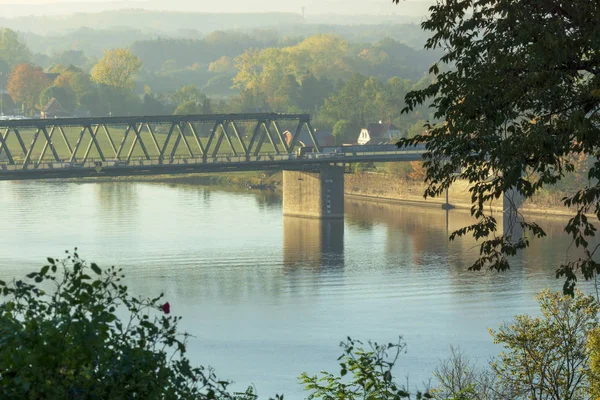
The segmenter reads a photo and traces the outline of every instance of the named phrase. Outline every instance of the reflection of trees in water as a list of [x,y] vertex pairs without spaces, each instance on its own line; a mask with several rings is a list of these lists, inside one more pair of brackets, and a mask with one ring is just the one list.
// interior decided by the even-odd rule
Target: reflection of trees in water
[[[280,269],[265,269],[258,266],[248,265],[238,266],[234,260],[225,263],[217,264],[211,260],[219,259],[219,254],[208,255],[200,252],[187,254],[189,260],[182,264],[171,262],[169,264],[143,271],[136,270],[136,274],[126,273],[126,283],[134,292],[154,296],[161,292],[165,293],[171,300],[176,299],[185,304],[192,304],[205,309],[215,303],[241,303],[250,299],[254,300],[262,298],[270,300],[281,296],[285,290],[285,279]],[[127,271],[140,266],[136,264],[130,267],[121,265]]]
[[317,272],[323,268],[336,268],[343,267],[344,261],[344,221],[340,219],[322,219],[291,217],[285,216],[283,220],[283,262],[285,268],[291,270],[304,267],[314,268]]
[[[525,285],[528,278],[542,279],[547,282],[552,282],[555,271],[561,263],[577,258],[581,253],[573,246],[569,247],[573,241],[564,232],[565,218],[536,216],[526,216],[526,220],[538,222],[546,232],[548,237],[540,239],[529,237],[530,247],[510,258],[511,270],[500,274],[494,271],[469,272],[468,268],[472,265],[479,253],[480,242],[475,241],[470,235],[450,242],[449,237],[453,231],[473,223],[473,219],[467,210],[453,210],[448,212],[435,208],[370,202],[351,199],[346,201],[345,206],[348,220],[368,222],[372,224],[379,224],[387,227],[386,251],[389,256],[405,260],[408,253],[414,267],[428,268],[435,272],[449,272],[459,284],[480,283],[482,279],[492,284],[502,282],[513,285]],[[503,232],[503,218],[499,217],[499,233]]]
[[281,209],[282,197],[280,193],[274,191],[268,190],[262,190],[257,193],[255,197],[258,207],[262,211],[269,209]]
[[160,183],[155,184],[161,186],[165,185],[169,188],[181,192],[188,193],[192,193],[196,195],[206,207],[210,205],[211,197],[211,189],[207,187],[201,186],[196,184],[182,183],[166,183],[168,184]]
[[203,189],[201,190],[202,194],[203,203],[206,207],[210,206],[211,197],[211,193],[209,190]]
[[[52,180],[44,181],[6,181],[0,182],[0,191],[4,194],[10,194],[10,201],[18,203],[40,204],[44,204],[50,202],[54,204],[62,205],[62,199],[67,199],[72,196],[75,191],[80,190],[80,184],[71,182],[64,182]],[[3,190],[2,186],[5,186],[6,190]]]
[[99,206],[104,211],[112,214],[123,215],[130,214],[137,209],[138,196],[136,188],[136,183],[122,182],[104,182],[100,183],[94,184]]
[[[526,252],[525,260],[528,261],[528,268],[534,273],[542,271],[545,273],[551,273],[558,269],[560,264],[575,260],[579,257],[583,256],[583,251],[575,246],[572,237],[565,233],[564,229],[569,217],[549,217],[527,216],[525,220],[532,221],[534,220],[546,231],[547,237],[540,239],[529,237],[530,247]],[[591,238],[590,245],[592,248],[598,244],[598,239]],[[599,261],[600,257],[596,257],[596,261]]]
[[410,241],[410,250],[415,255],[421,253],[430,253],[443,254],[447,251],[448,241],[448,235],[446,229],[446,212],[440,209],[434,208],[407,206],[399,204],[391,204],[352,200],[346,200],[345,205],[348,220],[357,221],[368,221],[371,225],[378,224],[386,226],[388,231],[387,250],[393,252],[408,250],[406,247]]

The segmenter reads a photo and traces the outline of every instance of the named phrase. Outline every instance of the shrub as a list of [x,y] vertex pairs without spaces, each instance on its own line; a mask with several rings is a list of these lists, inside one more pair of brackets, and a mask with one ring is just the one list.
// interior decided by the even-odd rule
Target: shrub
[[123,277],[121,270],[112,267],[103,271],[94,263],[87,265],[76,252],[60,262],[48,257],[48,263],[40,271],[29,274],[26,280],[17,280],[10,283],[0,281],[0,291],[5,300],[0,306],[0,398],[7,399],[191,399],[231,398],[246,399],[255,398],[250,388],[245,394],[229,394],[227,390],[228,382],[218,380],[211,368],[193,367],[185,356],[188,334],[178,334],[177,328],[180,317],[170,316],[170,304],[164,301],[162,295],[152,299],[140,299],[130,296],[121,281]]
[[[411,399],[411,395],[407,387],[396,382],[392,374],[393,368],[400,354],[405,351],[406,345],[401,337],[397,343],[379,344],[375,342],[369,342],[369,348],[365,350],[362,342],[349,338],[340,344],[344,351],[338,359],[340,367],[340,374],[336,375],[326,372],[321,372],[320,376],[316,375],[310,376],[305,372],[299,378],[301,382],[310,393],[307,399],[342,400],[366,399],[381,400],[387,399],[394,400]],[[428,392],[416,392],[416,400],[432,398]]]

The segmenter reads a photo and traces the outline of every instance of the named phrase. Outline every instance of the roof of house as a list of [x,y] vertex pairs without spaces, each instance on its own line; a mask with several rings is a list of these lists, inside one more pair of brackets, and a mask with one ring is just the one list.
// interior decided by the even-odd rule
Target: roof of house
[[60,101],[56,100],[53,96],[50,100],[42,109],[43,112],[47,114],[56,114],[54,115],[63,114],[68,114],[67,112],[59,102]]

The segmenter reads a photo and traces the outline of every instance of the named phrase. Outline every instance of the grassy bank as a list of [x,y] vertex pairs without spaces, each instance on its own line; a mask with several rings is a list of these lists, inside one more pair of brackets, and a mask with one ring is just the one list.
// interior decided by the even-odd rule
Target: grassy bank
[[282,176],[282,172],[267,172],[267,173],[252,171],[254,172],[216,173],[191,174],[140,176],[106,177],[107,178],[81,178],[65,179],[65,181],[82,182],[149,182],[177,184],[206,185],[242,187],[246,188],[249,185],[257,185],[262,184],[274,187],[277,191],[281,189]]

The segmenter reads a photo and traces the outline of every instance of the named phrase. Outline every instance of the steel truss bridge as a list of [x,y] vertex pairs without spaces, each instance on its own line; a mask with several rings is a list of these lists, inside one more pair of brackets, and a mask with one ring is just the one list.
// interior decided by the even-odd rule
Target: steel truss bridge
[[[413,161],[422,159],[423,149],[398,150],[394,145],[325,147],[319,145],[307,114],[288,114],[263,113],[259,114],[226,114],[204,115],[113,117],[50,119],[0,120],[0,180],[9,180],[150,175],[203,172],[264,170],[273,169],[301,170],[316,169],[323,163],[336,164],[375,161]],[[311,143],[300,142],[304,130]],[[297,150],[307,145],[311,152]]]

